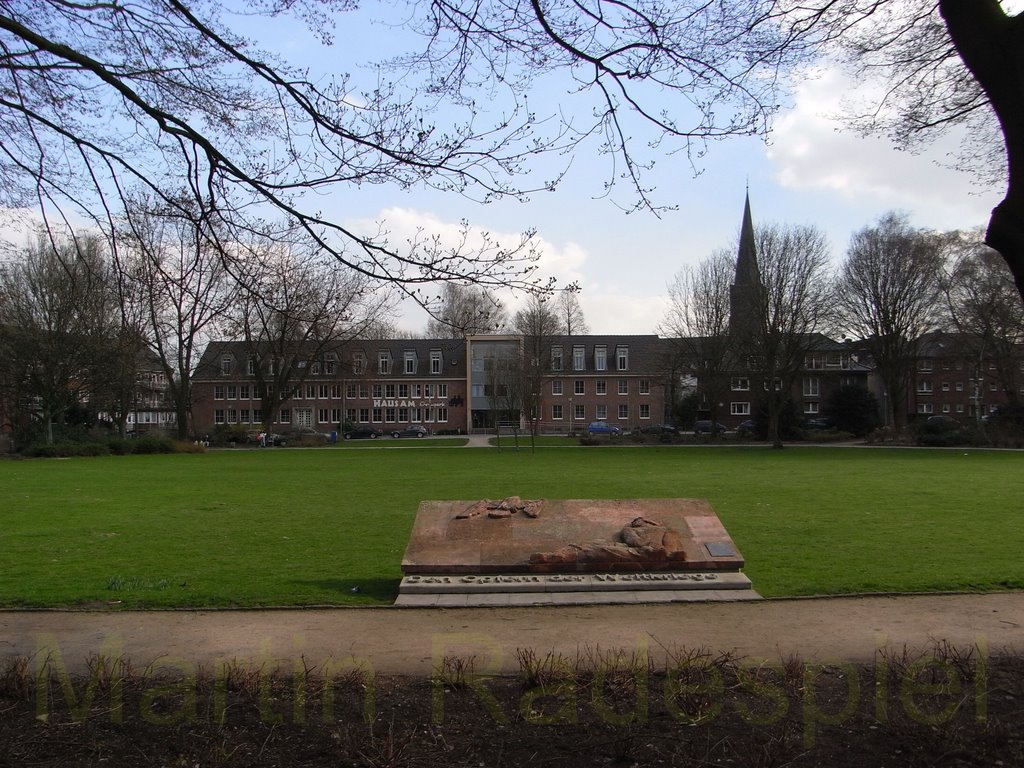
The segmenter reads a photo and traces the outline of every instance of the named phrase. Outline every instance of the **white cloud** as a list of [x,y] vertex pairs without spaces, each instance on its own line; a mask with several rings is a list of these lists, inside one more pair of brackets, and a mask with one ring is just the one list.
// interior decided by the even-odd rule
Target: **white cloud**
[[835,69],[820,69],[808,74],[797,88],[794,107],[777,121],[768,155],[780,185],[792,189],[823,189],[837,193],[849,202],[910,211],[916,225],[946,228],[965,226],[983,221],[999,196],[990,190],[979,191],[968,176],[941,166],[936,162],[944,159],[956,147],[956,137],[951,135],[937,142],[924,153],[914,154],[896,150],[889,141],[881,137],[862,137],[847,129],[835,116],[843,111],[844,102],[856,85]]

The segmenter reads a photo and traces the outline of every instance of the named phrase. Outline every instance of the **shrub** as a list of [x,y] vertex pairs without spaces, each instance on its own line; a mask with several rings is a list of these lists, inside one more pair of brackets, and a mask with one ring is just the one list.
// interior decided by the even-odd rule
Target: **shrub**
[[175,452],[174,442],[168,437],[161,435],[146,435],[134,441],[134,454],[167,454]]

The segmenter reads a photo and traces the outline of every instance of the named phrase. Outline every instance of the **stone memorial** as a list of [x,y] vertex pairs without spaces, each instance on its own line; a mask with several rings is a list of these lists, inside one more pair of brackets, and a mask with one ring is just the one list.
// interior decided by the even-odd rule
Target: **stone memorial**
[[402,564],[404,576],[396,605],[474,606],[622,602],[657,602],[707,599],[730,600],[759,598],[742,570],[744,560],[708,501],[692,499],[579,500],[528,500],[512,497],[503,500],[457,501],[425,501],[420,505]]

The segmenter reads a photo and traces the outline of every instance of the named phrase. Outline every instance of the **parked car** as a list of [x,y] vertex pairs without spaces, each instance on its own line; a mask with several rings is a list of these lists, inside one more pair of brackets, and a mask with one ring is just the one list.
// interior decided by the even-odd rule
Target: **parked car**
[[694,423],[693,430],[695,434],[711,434],[720,435],[725,433],[727,429],[725,426],[720,423],[707,420],[699,420]]
[[826,430],[830,427],[828,420],[823,418],[809,418],[803,420],[800,425],[803,430],[810,431],[819,431]]
[[679,433],[678,428],[672,424],[645,424],[634,429],[634,431],[643,434],[674,435]]
[[347,440],[354,439],[375,439],[382,436],[383,434],[382,430],[376,429],[368,426],[366,427],[358,427],[344,433],[343,437]]
[[623,432],[618,426],[610,425],[604,421],[594,421],[589,423],[585,431],[589,435],[619,435]]
[[289,431],[285,437],[287,440],[296,441],[317,442],[321,441],[325,442],[329,440],[329,434],[305,427],[300,427]]
[[429,435],[429,430],[423,425],[407,425],[404,429],[392,431],[390,435],[394,438],[411,437],[416,437],[421,438]]
[[751,437],[755,435],[757,431],[756,421],[752,419],[741,422],[737,427],[737,435],[743,437]]

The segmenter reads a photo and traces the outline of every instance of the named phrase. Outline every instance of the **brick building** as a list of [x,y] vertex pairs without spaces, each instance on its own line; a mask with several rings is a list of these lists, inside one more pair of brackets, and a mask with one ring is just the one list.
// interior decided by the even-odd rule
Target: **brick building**
[[[473,336],[465,340],[437,339],[398,339],[350,341],[328,350],[317,359],[296,363],[289,387],[291,391],[268,426],[274,431],[309,429],[327,433],[341,429],[344,424],[371,425],[386,432],[421,423],[435,433],[480,431],[511,422],[525,428],[527,418],[515,384],[522,369],[523,344],[521,336]],[[665,344],[656,336],[597,336],[551,337],[537,404],[541,430],[554,433],[583,430],[591,420],[605,420],[624,429],[647,423],[661,423],[665,413]],[[208,345],[193,377],[193,414],[196,434],[207,434],[221,426],[259,429],[266,417],[255,367],[262,364],[245,343],[217,341]]]

